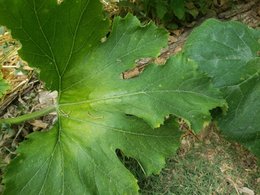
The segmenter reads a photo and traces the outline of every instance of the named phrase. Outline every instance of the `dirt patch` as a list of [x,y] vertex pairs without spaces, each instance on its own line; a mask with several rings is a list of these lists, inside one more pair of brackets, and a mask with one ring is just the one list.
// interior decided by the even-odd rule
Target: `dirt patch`
[[213,124],[207,131],[207,135],[198,135],[202,139],[199,141],[191,136],[187,137],[182,140],[182,144],[177,155],[169,159],[166,166],[159,175],[154,175],[150,177],[140,179],[141,193],[146,194],[209,194],[256,194],[260,193],[260,187],[259,183],[260,173],[254,156],[241,146],[235,143],[231,143],[220,136],[217,130]]

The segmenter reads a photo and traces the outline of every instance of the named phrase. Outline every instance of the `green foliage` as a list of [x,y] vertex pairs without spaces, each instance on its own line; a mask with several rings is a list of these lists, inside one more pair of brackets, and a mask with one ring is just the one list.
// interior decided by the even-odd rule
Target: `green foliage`
[[224,22],[224,23],[211,19],[203,24],[192,33],[188,39],[184,49],[187,57],[198,62],[200,69],[208,73],[213,79],[214,85],[220,88],[229,105],[229,110],[227,114],[218,118],[220,128],[226,136],[242,143],[246,146],[256,155],[260,158],[260,104],[259,100],[260,96],[260,79],[259,75],[260,69],[260,60],[259,56],[260,46],[260,31],[252,29],[238,22]]
[[176,23],[175,26],[181,21],[190,21],[195,18],[199,15],[203,15],[206,14],[208,9],[212,6],[213,2],[212,0],[208,1],[208,0],[155,0],[139,0],[132,2],[128,0],[120,0],[118,4],[120,9],[124,9],[128,12],[132,12],[140,18],[148,18],[163,24],[170,28],[174,27],[173,23]]
[[[0,98],[4,95],[9,88],[9,86],[3,78],[3,76],[1,70],[1,63],[0,66]],[[2,27],[0,27],[0,34],[3,34],[5,31],[6,30]]]
[[[197,132],[211,120],[209,110],[218,107],[224,107],[225,103],[219,91],[212,86],[208,77],[198,72],[196,63],[180,55],[170,58],[165,65],[161,66],[154,64],[150,65],[139,77],[127,80],[121,78],[121,73],[135,66],[135,60],[145,57],[156,57],[159,53],[161,48],[167,45],[167,33],[151,23],[143,27],[135,17],[129,15],[124,18],[118,17],[114,19],[111,33],[104,43],[100,41],[109,31],[108,21],[103,18],[101,5],[98,0],[94,1],[82,0],[66,0],[58,6],[55,0],[12,0],[8,1],[0,0],[0,24],[7,26],[12,32],[13,37],[21,42],[22,48],[19,52],[20,56],[31,65],[41,70],[40,76],[49,89],[58,91],[59,95],[56,107],[58,118],[53,128],[46,132],[35,132],[28,136],[28,140],[22,143],[18,151],[19,155],[8,167],[4,180],[6,189],[4,194],[135,194],[139,191],[136,180],[132,174],[125,168],[116,155],[116,150],[120,149],[124,154],[137,160],[146,175],[153,173],[158,173],[165,163],[164,159],[175,151],[178,147],[180,134],[174,117],[180,117],[187,121]],[[170,115],[174,115],[173,119],[165,120]]]
[[9,86],[3,78],[2,75],[1,70],[0,72],[0,98],[4,95],[9,88]]

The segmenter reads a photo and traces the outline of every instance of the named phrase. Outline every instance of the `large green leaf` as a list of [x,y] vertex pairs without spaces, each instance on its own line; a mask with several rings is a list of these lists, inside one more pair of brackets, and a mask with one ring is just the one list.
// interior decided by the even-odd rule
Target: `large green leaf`
[[260,79],[259,75],[256,75],[251,78],[237,85],[226,88],[222,90],[226,97],[226,99],[229,104],[229,111],[227,115],[223,116],[219,119],[219,123],[221,128],[225,134],[227,136],[236,140],[240,142],[249,148],[254,154],[260,158],[260,121],[259,123],[260,115]]
[[63,129],[58,125],[48,132],[42,133],[35,133],[29,136],[29,140],[20,147],[20,155],[12,164],[9,168],[5,178],[6,188],[6,194],[130,194],[137,193],[138,189],[136,180],[133,176],[123,165],[117,157],[115,150],[119,148],[128,155],[137,159],[147,174],[154,172],[158,172],[164,164],[164,155],[168,155],[178,147],[178,142],[180,135],[173,122],[160,129],[154,130],[138,119],[134,117],[128,117],[121,113],[116,113],[100,112],[96,113],[92,112],[93,116],[88,116],[88,111],[82,113],[80,105],[74,111],[85,115],[85,117],[71,116],[60,116]]
[[208,20],[193,32],[187,41],[184,51],[189,58],[193,59],[199,63],[199,67],[213,77],[214,84],[217,86],[222,88],[223,93],[226,98],[229,105],[229,111],[226,116],[221,117],[219,120],[219,124],[221,129],[224,133],[227,136],[243,143],[258,156],[260,157],[260,105],[259,101],[260,95],[260,82],[259,78],[260,64],[260,59],[258,56],[260,49],[260,31],[252,29],[238,22],[220,22],[216,20]]
[[74,1],[68,0],[57,6],[57,0],[10,0],[12,1],[0,0],[0,13],[1,11],[0,23],[6,26],[12,31],[12,36],[19,39],[22,44],[23,49],[19,51],[20,56],[30,64],[44,70],[41,73],[41,77],[46,83],[48,87],[53,90],[61,90],[61,80],[65,72],[70,69],[72,64],[77,64],[78,58],[85,54],[97,44],[107,31],[108,21],[104,20],[101,13],[102,8],[99,2],[95,0],[94,1],[80,0]]
[[121,79],[121,73],[135,66],[135,60],[144,57],[156,57],[159,53],[161,48],[167,45],[167,33],[162,29],[158,29],[153,23],[142,27],[136,18],[130,15],[123,19],[118,17],[114,20],[111,33],[105,43],[98,42],[108,29],[107,24],[102,17],[99,1],[78,0],[65,0],[61,5],[57,5],[54,0],[37,1],[33,0],[12,0],[8,1],[0,0],[0,23],[5,25],[12,30],[13,37],[20,41],[23,46],[20,55],[30,64],[41,69],[41,77],[49,88],[58,90],[59,96],[57,103],[58,120],[54,127],[47,132],[31,134],[26,142],[21,145],[18,151],[19,155],[10,165],[5,176],[6,194],[134,194],[138,192],[138,188],[135,178],[121,163],[115,154],[116,149],[122,150],[126,155],[137,159],[146,174],[158,173],[165,163],[164,159],[175,151],[178,146],[180,133],[175,121],[166,121],[164,126],[158,127],[164,123],[165,117],[171,114],[186,119],[198,132],[210,118],[209,110],[219,106],[225,106],[225,101],[221,99],[219,91],[213,88],[208,77],[196,71],[197,67],[194,62],[187,60],[181,55],[171,58],[164,66],[150,65],[139,77],[127,80]]

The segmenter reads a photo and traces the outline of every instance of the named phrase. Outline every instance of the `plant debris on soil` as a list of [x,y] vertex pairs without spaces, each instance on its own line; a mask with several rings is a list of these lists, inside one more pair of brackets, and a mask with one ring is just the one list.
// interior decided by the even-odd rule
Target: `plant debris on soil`
[[[196,194],[242,194],[249,195],[260,194],[260,171],[257,165],[256,158],[240,145],[235,143],[230,142],[221,137],[214,124],[211,125],[196,136],[184,129],[187,133],[182,137],[181,146],[177,155],[174,154],[167,162],[166,166],[159,175],[153,175],[147,178],[142,172],[135,160],[126,158],[119,150],[119,156],[123,163],[135,174],[139,181],[140,189],[140,194],[181,194],[185,195]],[[18,56],[17,52],[20,47],[19,43],[11,38],[10,34],[4,27],[0,27],[0,62],[2,66],[2,73],[10,85],[10,90],[0,101],[0,118],[10,118],[33,112],[54,104],[57,96],[57,92],[50,92],[45,89],[43,83],[37,79],[37,70],[32,69]],[[2,125],[0,135],[0,179],[1,181],[6,167],[16,155],[16,150],[20,142],[24,140],[29,133],[36,131],[44,131],[49,128],[54,124],[56,117],[56,113],[51,113],[43,117],[16,125]],[[122,76],[127,79],[138,75],[149,62],[154,61],[159,64],[163,64],[169,56],[181,51],[182,46],[191,30],[198,25],[208,17],[213,17],[211,14],[178,29],[170,31],[169,44],[168,48],[164,49],[158,59],[143,59],[138,61],[136,68],[125,73]],[[256,28],[260,26],[260,5],[259,1],[236,1],[236,5],[215,13],[213,16],[223,20],[238,20],[252,27]],[[109,11],[111,16],[117,15],[120,9],[107,1],[104,0],[106,9]],[[0,194],[3,190],[3,184],[0,187]],[[217,1],[220,5],[226,1]]]
[[228,142],[220,136],[216,127],[212,124],[207,130],[207,135],[203,133],[199,135],[200,141],[191,137],[187,137],[182,140],[182,144],[177,155],[169,159],[166,166],[159,175],[154,175],[144,179],[140,179],[141,194],[197,194],[244,194],[249,195],[258,194],[260,191],[260,185],[259,181],[260,173],[256,162],[256,158],[241,146],[237,144]]

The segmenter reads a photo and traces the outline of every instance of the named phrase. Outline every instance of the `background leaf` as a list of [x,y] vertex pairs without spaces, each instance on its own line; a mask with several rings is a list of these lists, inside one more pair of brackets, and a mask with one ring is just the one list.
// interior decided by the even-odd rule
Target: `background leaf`
[[9,88],[9,86],[3,78],[2,75],[1,70],[0,72],[0,98],[4,95]]
[[238,22],[225,22],[223,23],[214,19],[209,19],[198,28],[195,29],[189,37],[185,45],[184,49],[187,57],[193,59],[199,63],[199,68],[212,76],[215,86],[224,87],[237,84],[250,77],[254,74],[259,71],[260,67],[258,52],[260,49],[260,31],[252,29]]
[[[1,72],[2,64],[0,64],[0,98],[4,95],[9,88],[9,86],[5,80],[3,79],[2,70]],[[5,28],[1,26],[0,27],[0,36],[4,34],[5,32]],[[0,63],[2,63],[1,61],[3,60],[0,60]],[[0,49],[2,49],[1,47]]]
[[260,114],[260,101],[259,103],[260,95],[260,80],[259,76],[254,76],[251,78],[246,80],[246,81],[234,86],[223,89],[224,93],[229,104],[229,111],[227,115],[220,118],[219,121],[220,128],[222,128],[225,135],[235,140],[240,142],[249,148],[254,154],[260,158],[260,124],[259,120]]
[[170,2],[170,6],[172,6],[172,9],[174,13],[178,18],[179,19],[184,19],[185,15],[185,0],[171,0]]
[[260,108],[259,104],[260,84],[259,76],[260,66],[260,58],[258,57],[260,49],[260,31],[252,29],[238,22],[220,22],[216,20],[208,20],[195,30],[193,32],[189,38],[185,47],[184,51],[188,57],[198,62],[201,69],[211,75],[216,86],[221,87],[223,93],[229,105],[229,110],[227,114],[219,119],[219,124],[221,129],[226,136],[241,142],[245,145],[258,156],[260,157]]

